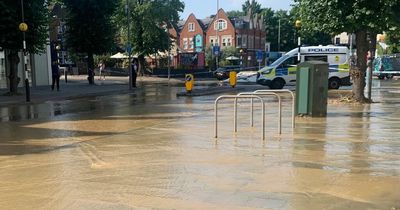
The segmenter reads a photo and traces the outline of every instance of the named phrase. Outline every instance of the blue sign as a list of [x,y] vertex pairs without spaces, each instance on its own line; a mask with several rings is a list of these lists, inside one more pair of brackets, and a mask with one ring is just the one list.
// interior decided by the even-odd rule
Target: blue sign
[[220,47],[218,46],[213,46],[213,54],[217,56],[218,55],[220,54]]
[[256,52],[256,58],[258,62],[262,62],[263,58],[263,51],[260,50]]
[[126,50],[129,54],[130,53],[132,52],[132,49],[131,45],[127,45]]

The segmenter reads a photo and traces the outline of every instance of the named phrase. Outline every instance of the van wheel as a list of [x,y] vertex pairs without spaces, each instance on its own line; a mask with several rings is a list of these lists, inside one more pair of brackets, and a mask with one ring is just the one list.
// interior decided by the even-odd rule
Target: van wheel
[[278,78],[274,79],[271,83],[270,88],[273,89],[282,89],[284,86],[286,82],[281,78]]
[[387,79],[391,79],[395,76],[392,74],[387,74],[386,77]]
[[336,77],[332,77],[334,78],[330,78],[328,84],[329,89],[339,89],[340,85],[340,79]]

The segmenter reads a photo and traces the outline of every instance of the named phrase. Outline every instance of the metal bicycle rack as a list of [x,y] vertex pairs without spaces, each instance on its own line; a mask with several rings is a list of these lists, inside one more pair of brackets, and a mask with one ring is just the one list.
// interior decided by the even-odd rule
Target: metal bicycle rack
[[[280,94],[279,96],[277,93],[271,92],[260,93],[252,92],[245,92],[243,93],[239,93],[237,96],[251,95],[256,96],[273,96],[277,97],[278,101],[278,108],[279,106],[278,115],[278,133],[281,134],[282,132],[282,123],[281,106],[282,106]],[[235,99],[234,110],[235,108],[234,115],[234,123],[235,133],[237,130],[237,99]],[[253,126],[253,112],[254,114],[253,107],[253,100],[251,100],[251,126]]]
[[[240,96],[236,95],[225,95],[218,97],[215,101],[214,109],[215,111],[215,122],[214,126],[215,130],[215,138],[219,137],[218,136],[218,102],[222,100],[223,99],[235,99],[235,133],[237,129],[236,124],[236,115],[237,111],[236,107],[237,99],[242,98],[252,99],[252,103],[253,101],[253,99],[259,99],[261,103],[262,107],[261,122],[262,120],[262,138],[264,141],[265,137],[265,104],[262,98],[259,96],[252,94],[254,95],[244,95]],[[253,119],[253,114],[252,112],[251,115]],[[253,112],[253,108],[252,111]]]
[[287,89],[284,89],[280,90],[258,90],[253,92],[256,93],[266,93],[270,92],[277,93],[289,93],[291,95],[292,99],[292,129],[296,128],[295,127],[295,97],[293,92]]

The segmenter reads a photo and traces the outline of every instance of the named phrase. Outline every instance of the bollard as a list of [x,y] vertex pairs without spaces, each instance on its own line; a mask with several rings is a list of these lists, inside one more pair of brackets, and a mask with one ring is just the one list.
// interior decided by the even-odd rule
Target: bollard
[[68,76],[68,69],[64,68],[64,71],[65,83],[68,83],[67,74]]
[[185,83],[186,91],[189,93],[191,93],[194,85],[194,78],[193,74],[186,74],[185,77]]
[[237,83],[237,76],[236,78],[237,72],[235,71],[230,71],[229,74],[229,82],[233,89],[236,85]]
[[30,100],[30,90],[29,81],[27,77],[25,80],[25,84],[26,98],[26,102],[30,102],[31,98]]

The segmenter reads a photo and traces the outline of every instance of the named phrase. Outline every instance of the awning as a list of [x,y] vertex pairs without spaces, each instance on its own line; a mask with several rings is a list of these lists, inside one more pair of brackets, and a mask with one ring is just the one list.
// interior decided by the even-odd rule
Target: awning
[[128,58],[128,56],[123,54],[119,52],[111,56],[110,57],[110,58],[117,59],[121,59]]
[[240,58],[234,56],[230,56],[225,59],[227,60],[239,60]]

